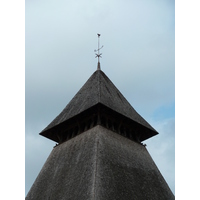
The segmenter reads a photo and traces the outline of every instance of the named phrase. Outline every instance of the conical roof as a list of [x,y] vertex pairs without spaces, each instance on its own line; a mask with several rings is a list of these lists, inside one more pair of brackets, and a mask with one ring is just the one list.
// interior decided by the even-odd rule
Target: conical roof
[[81,114],[98,105],[102,105],[111,111],[115,112],[129,120],[129,124],[133,122],[144,129],[143,134],[141,138],[141,141],[158,134],[156,130],[136,112],[136,111],[129,103],[108,77],[107,77],[103,71],[97,69],[78,92],[59,115],[43,130],[40,134],[50,139],[57,141],[55,135],[58,131],[57,128],[61,127],[63,123],[65,123],[69,120],[75,118]]
[[99,125],[94,127],[73,138],[68,141],[64,142],[53,149],[51,153],[27,195],[26,200],[39,200],[56,199],[63,200],[67,199],[72,200],[118,200],[128,200],[132,199],[137,200],[145,199],[160,200],[171,200],[175,199],[173,194],[167,184],[145,147],[139,144],[109,130]]

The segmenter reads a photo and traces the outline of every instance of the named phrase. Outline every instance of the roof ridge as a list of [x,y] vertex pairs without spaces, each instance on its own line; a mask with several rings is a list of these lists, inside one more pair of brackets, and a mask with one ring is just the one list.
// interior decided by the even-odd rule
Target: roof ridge
[[93,176],[94,174],[93,185],[93,189],[92,187],[93,195],[93,199],[95,200],[96,198],[97,182],[98,175],[96,174],[98,174],[97,169],[98,171],[98,162],[97,164],[98,160],[98,156],[99,140],[98,135],[95,135],[94,148],[95,155],[94,156],[94,172]]
[[101,87],[100,74],[101,70],[97,70],[98,75],[97,73],[98,83],[98,100],[100,103],[101,99]]

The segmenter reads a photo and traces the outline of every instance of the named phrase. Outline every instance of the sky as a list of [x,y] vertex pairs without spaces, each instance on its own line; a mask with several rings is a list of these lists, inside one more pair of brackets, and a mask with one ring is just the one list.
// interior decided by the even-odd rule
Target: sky
[[175,194],[175,0],[162,1],[158,0],[131,0],[122,1],[88,0],[82,1],[62,0],[58,1],[54,0],[25,0],[25,7],[25,195],[27,194],[54,146],[55,142],[38,135],[63,109],[97,68],[97,59],[94,51],[98,46],[97,33],[101,33],[100,42],[102,56],[100,60],[102,70],[110,79],[139,114],[158,131],[159,135],[144,141],[151,156],[174,194]]

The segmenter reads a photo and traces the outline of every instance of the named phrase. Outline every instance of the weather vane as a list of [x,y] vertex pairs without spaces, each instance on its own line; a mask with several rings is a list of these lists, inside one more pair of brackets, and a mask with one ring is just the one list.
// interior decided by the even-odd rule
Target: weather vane
[[96,52],[98,52],[98,53],[97,53],[96,53],[96,57],[94,58],[98,57],[98,62],[97,69],[100,70],[100,60],[99,62],[100,59],[99,58],[101,57],[102,53],[99,53],[99,51],[99,50],[103,48],[103,45],[100,49],[99,46],[99,42],[100,34],[96,34],[98,35],[98,49],[93,51]]

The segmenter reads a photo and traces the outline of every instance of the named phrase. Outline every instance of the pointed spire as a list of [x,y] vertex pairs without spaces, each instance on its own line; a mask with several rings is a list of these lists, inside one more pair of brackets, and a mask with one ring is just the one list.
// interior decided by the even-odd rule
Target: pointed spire
[[100,42],[99,39],[100,41],[100,35],[98,32],[97,36],[98,34],[98,49],[93,51],[96,52],[98,51],[98,53],[96,53],[96,57],[94,58],[98,57],[97,71],[98,70],[102,69],[100,67],[100,58],[102,54],[102,53],[99,52],[100,49],[104,47],[103,46],[100,48],[99,49],[100,44],[99,46]]
[[59,143],[61,143],[83,132],[87,129],[89,129],[99,124],[103,126],[107,126],[115,132],[135,141],[141,142],[159,133],[147,122],[143,119],[129,103],[121,93],[111,81],[104,73],[102,70],[96,70],[83,86],[57,117],[39,134]]

